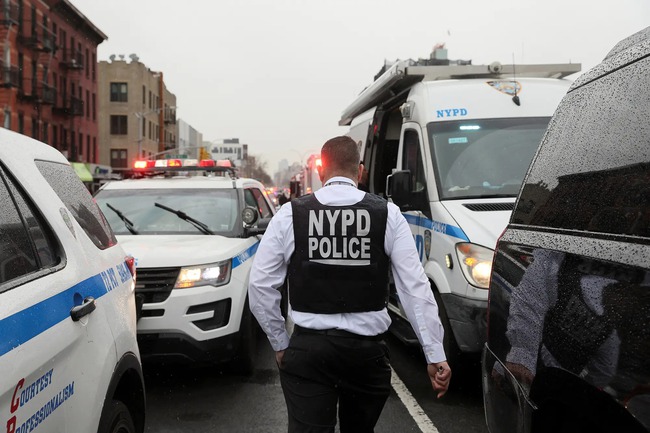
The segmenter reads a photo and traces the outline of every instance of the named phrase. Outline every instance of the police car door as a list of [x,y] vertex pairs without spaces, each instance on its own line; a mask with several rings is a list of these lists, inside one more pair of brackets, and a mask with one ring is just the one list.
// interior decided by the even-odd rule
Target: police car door
[[[40,209],[30,197],[34,191],[27,194],[10,175],[0,167],[0,200],[2,207],[0,222],[0,351],[0,422],[7,433],[27,431],[96,431],[106,389],[106,384],[115,365],[116,354],[110,329],[100,307],[93,311],[89,297],[106,291],[99,275],[92,276],[94,269],[101,266],[97,257],[80,245],[84,243],[92,245],[64,207],[44,206]],[[47,186],[38,184],[41,191]]]

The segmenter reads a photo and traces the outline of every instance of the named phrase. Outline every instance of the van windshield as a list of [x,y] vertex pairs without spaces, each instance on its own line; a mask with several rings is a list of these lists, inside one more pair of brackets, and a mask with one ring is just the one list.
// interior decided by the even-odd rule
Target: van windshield
[[[236,189],[169,189],[124,189],[99,191],[95,197],[97,203],[104,214],[114,232],[119,235],[130,234],[144,235],[167,234],[199,235],[209,233],[230,237],[240,235],[242,223],[236,224],[240,215]],[[204,225],[207,230],[202,230],[195,224],[155,204],[157,203],[182,213]]]
[[548,125],[550,117],[538,117],[534,118],[512,118],[469,120],[445,122],[432,122],[427,125],[440,199],[466,198],[515,197],[518,193],[524,176]]

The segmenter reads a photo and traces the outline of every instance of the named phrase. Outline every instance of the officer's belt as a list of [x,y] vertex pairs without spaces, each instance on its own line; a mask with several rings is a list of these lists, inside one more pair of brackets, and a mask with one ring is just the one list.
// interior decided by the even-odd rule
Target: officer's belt
[[320,330],[316,329],[305,328],[295,324],[294,323],[293,334],[297,335],[306,334],[310,334],[323,335],[333,337],[350,338],[362,340],[376,341],[380,341],[384,339],[384,334],[381,334],[372,336],[368,336],[356,334],[351,332],[339,329],[324,329]]

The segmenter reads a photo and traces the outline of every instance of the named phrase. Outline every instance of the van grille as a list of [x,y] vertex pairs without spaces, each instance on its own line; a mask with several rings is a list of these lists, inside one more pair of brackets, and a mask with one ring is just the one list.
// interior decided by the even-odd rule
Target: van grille
[[168,298],[173,288],[179,274],[180,268],[136,268],[136,285],[135,290],[136,296],[142,296],[145,304],[163,302]]
[[462,204],[467,208],[472,211],[484,212],[489,211],[512,211],[514,208],[514,203],[482,203]]

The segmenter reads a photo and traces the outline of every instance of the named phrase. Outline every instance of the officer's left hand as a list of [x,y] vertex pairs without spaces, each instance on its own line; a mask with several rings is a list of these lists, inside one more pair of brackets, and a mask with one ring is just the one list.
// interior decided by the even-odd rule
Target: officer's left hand
[[438,363],[428,364],[427,368],[427,372],[429,376],[434,390],[438,391],[437,397],[440,398],[445,394],[448,389],[451,377],[451,370],[447,362],[443,361]]

